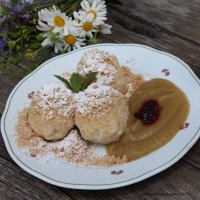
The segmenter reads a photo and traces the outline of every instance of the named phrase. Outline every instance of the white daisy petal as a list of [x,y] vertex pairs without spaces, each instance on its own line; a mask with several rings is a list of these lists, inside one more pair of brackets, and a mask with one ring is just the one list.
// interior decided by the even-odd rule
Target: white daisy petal
[[109,30],[113,27],[111,25],[107,24],[104,24],[100,25],[100,32],[104,34],[111,34],[111,30]]
[[87,33],[90,38],[92,39],[93,37],[92,33],[90,32]]
[[46,38],[42,43],[41,45],[44,46],[52,44],[51,43],[50,39],[48,38]]
[[39,21],[42,21],[46,23],[50,26],[54,28],[54,32],[65,33],[63,34],[68,34],[68,30],[72,23],[68,16],[67,17],[65,13],[63,13],[55,7],[55,4],[52,9],[43,9],[39,12],[38,13],[39,20],[38,22],[39,24]]
[[[41,31],[48,31],[52,29],[52,27],[40,21],[38,21],[38,25],[36,27],[38,30],[41,30]],[[39,26],[38,26],[39,25]]]
[[82,9],[86,10],[87,12],[87,7],[85,2],[87,2],[83,0],[80,5],[81,5]]
[[[96,1],[94,1],[90,9],[93,10],[96,8]],[[89,3],[88,2],[88,4],[89,4]]]
[[62,48],[63,44],[61,41],[61,36],[57,33],[49,32],[47,32],[43,34],[44,39],[45,38],[43,42],[42,41],[42,46],[47,46],[45,45],[54,46],[54,49],[55,53],[59,53],[57,52],[60,51],[64,48]]
[[90,9],[90,5],[88,1],[84,0],[85,5],[88,10]]
[[86,36],[86,32],[82,31],[80,34],[81,39],[82,38],[85,38]]
[[[76,14],[76,21],[77,19],[77,18],[82,21],[85,21],[83,20],[90,22],[94,22],[92,21],[99,22],[95,24],[103,24],[105,20],[107,20],[106,16],[107,12],[106,5],[105,6],[105,1],[99,0],[83,0],[81,3],[82,8],[83,9],[78,12],[78,16],[76,12],[75,16]],[[90,16],[93,15],[93,17]]]
[[75,12],[77,11],[73,12],[73,15],[75,20],[79,20],[79,16],[77,12]]

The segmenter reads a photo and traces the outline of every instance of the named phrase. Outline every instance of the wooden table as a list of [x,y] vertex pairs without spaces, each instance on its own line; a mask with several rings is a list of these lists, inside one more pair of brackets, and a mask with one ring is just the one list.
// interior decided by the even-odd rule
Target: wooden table
[[[200,0],[147,0],[116,0],[115,3],[108,6],[108,23],[113,25],[112,31],[112,35],[100,36],[103,43],[134,43],[143,44],[172,54],[178,57],[184,61],[191,67],[198,77],[200,77]],[[71,200],[80,199],[93,199],[97,200],[108,199],[135,199],[133,200],[142,199],[180,199],[196,200],[200,199],[200,142],[199,140],[184,157],[170,168],[142,182],[121,188],[101,191],[93,191],[66,189],[57,187],[44,182],[27,173],[17,166],[10,157],[6,149],[1,134],[0,137],[0,200],[14,199],[18,200],[25,199],[32,200],[40,199],[44,200],[51,199],[73,199]],[[18,81],[14,79],[0,76],[0,116],[1,118],[9,94]],[[18,67],[13,68],[17,71]]]

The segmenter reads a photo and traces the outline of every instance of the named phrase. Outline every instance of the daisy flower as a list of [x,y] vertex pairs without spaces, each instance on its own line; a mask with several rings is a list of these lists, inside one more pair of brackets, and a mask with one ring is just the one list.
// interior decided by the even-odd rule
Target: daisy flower
[[78,35],[82,38],[85,38],[86,36],[92,38],[93,38],[93,34],[91,33],[96,32],[96,28],[103,23],[100,21],[94,20],[94,15],[91,13],[89,13],[86,17],[85,19],[81,19],[80,17],[80,22],[78,21],[76,25],[78,28],[80,34]]
[[77,35],[70,34],[65,36],[64,35],[63,41],[64,45],[64,49],[68,51],[66,52],[72,51],[70,50],[74,50],[80,48],[82,48],[80,47],[86,45],[86,43],[84,43],[85,39],[81,39],[77,37]]
[[54,46],[54,52],[57,53],[59,52],[57,51],[62,51],[63,49],[63,43],[59,34],[60,33],[54,33],[49,31],[49,32],[44,33],[43,36],[45,38],[43,42],[42,41],[42,46],[47,46],[45,45]]
[[[51,27],[53,27],[53,29],[52,31],[56,33],[59,32],[59,33],[67,35],[69,33],[69,29],[73,29],[74,28],[72,22],[69,18],[65,13],[61,13],[61,11],[55,8],[57,7],[53,6],[53,9],[49,10],[47,9],[43,9],[39,12],[38,13],[39,21],[41,21],[45,22]],[[44,26],[44,23],[43,24]]]
[[81,11],[80,9],[79,13],[82,18],[84,18],[89,14],[93,14],[94,16],[94,20],[101,21],[108,19],[106,17],[107,11],[105,3],[105,1],[94,0],[91,5],[87,0],[83,0],[81,3],[81,6],[83,10]]

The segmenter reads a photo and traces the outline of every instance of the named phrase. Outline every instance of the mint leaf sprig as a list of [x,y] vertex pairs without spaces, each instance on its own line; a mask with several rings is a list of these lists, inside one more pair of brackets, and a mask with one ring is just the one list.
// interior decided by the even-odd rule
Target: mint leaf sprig
[[87,88],[87,87],[91,81],[95,78],[98,73],[99,72],[92,72],[88,74],[84,80],[83,82],[81,76],[77,73],[73,73],[70,78],[70,81],[69,81],[66,79],[58,75],[53,75],[57,78],[64,83],[65,83],[65,84],[72,92],[77,93],[80,91],[82,91]]

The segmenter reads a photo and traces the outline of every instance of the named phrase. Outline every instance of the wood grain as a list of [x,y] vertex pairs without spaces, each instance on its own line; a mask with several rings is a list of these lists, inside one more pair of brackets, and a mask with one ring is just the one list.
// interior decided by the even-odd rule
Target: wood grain
[[132,185],[124,187],[119,189],[115,189],[100,191],[86,191],[76,190],[62,189],[65,193],[69,194],[77,199],[82,198],[79,199],[85,200],[96,199],[94,200],[108,199],[113,200],[117,198],[121,200],[128,199],[140,200],[143,199],[174,199],[174,200],[196,199],[197,200],[200,194],[199,188],[200,184],[199,177],[200,179],[200,174],[198,169],[194,169],[191,165],[184,162],[184,161],[180,160],[177,164],[161,173],[150,178],[142,182]]
[[[200,76],[200,20],[199,16],[200,10],[200,0],[135,0],[137,1],[129,0],[124,1],[120,0],[116,0],[115,3],[108,6],[108,23],[113,25],[112,35],[99,35],[103,43],[136,43],[150,46],[156,49],[170,53],[178,57],[187,63],[199,78]],[[3,141],[2,136],[0,136],[0,199],[4,200],[17,199],[39,199],[45,200],[51,199],[68,200],[113,199],[130,200],[128,199],[141,200],[149,200],[153,199],[158,200],[188,200],[198,200],[200,195],[200,141],[197,142],[183,158],[174,165],[166,170],[146,180],[133,185],[109,190],[99,191],[76,190],[60,188],[46,183],[38,179],[27,173],[17,166],[8,154]],[[19,80],[12,78],[20,72],[17,66],[13,68],[13,77],[9,78],[0,76],[1,83],[0,86],[0,118],[2,115],[6,101],[10,93]],[[30,62],[24,60],[20,67],[30,70],[31,66]],[[43,55],[37,59],[42,61]],[[49,56],[56,56],[52,52]]]
[[200,141],[199,139],[189,151],[183,158],[183,160],[189,163],[193,166],[200,170]]
[[[142,25],[135,21],[126,17],[127,16],[120,13],[113,11],[109,21],[111,24],[115,24],[113,26],[112,32],[113,30],[113,35],[106,37],[108,38],[114,42],[120,41],[120,43],[137,43],[146,45],[168,53],[170,53],[178,57],[184,61],[194,70],[197,75],[200,75],[200,67],[199,69],[200,57],[197,55],[200,55],[200,46],[189,42],[175,36],[173,36],[161,31],[157,32],[153,37],[157,37],[156,38],[152,38],[152,36],[147,35],[148,32],[152,32],[150,28],[146,33],[144,30],[146,30],[146,26],[142,24]],[[132,28],[130,27],[134,27],[138,29],[143,30],[140,34],[133,32]],[[123,25],[121,25],[123,20],[124,21]],[[129,29],[126,28],[129,27]]]
[[200,44],[200,20],[199,16],[200,10],[200,0],[194,0],[190,1],[186,0],[142,0],[136,1],[128,0],[124,1],[120,0],[120,3],[112,5],[112,6],[118,13],[123,14],[132,19],[145,24],[150,27],[155,27],[166,30],[169,33],[174,34],[183,38],[186,40],[190,40],[192,43],[196,43]]
[[12,90],[16,85],[19,81],[20,80],[15,77],[20,73],[20,69],[15,66],[12,66],[12,76],[8,77],[9,76],[0,76],[0,83],[1,81],[0,86],[0,115],[2,115],[7,99]]
[[56,187],[49,184],[47,184],[40,180],[36,178],[34,178],[30,175],[15,165],[2,158],[0,158],[0,170],[1,168],[0,177],[0,188],[1,200],[14,199],[20,200],[23,199],[33,200],[46,199],[44,200],[62,199],[71,200],[71,198],[66,194],[65,194]]

